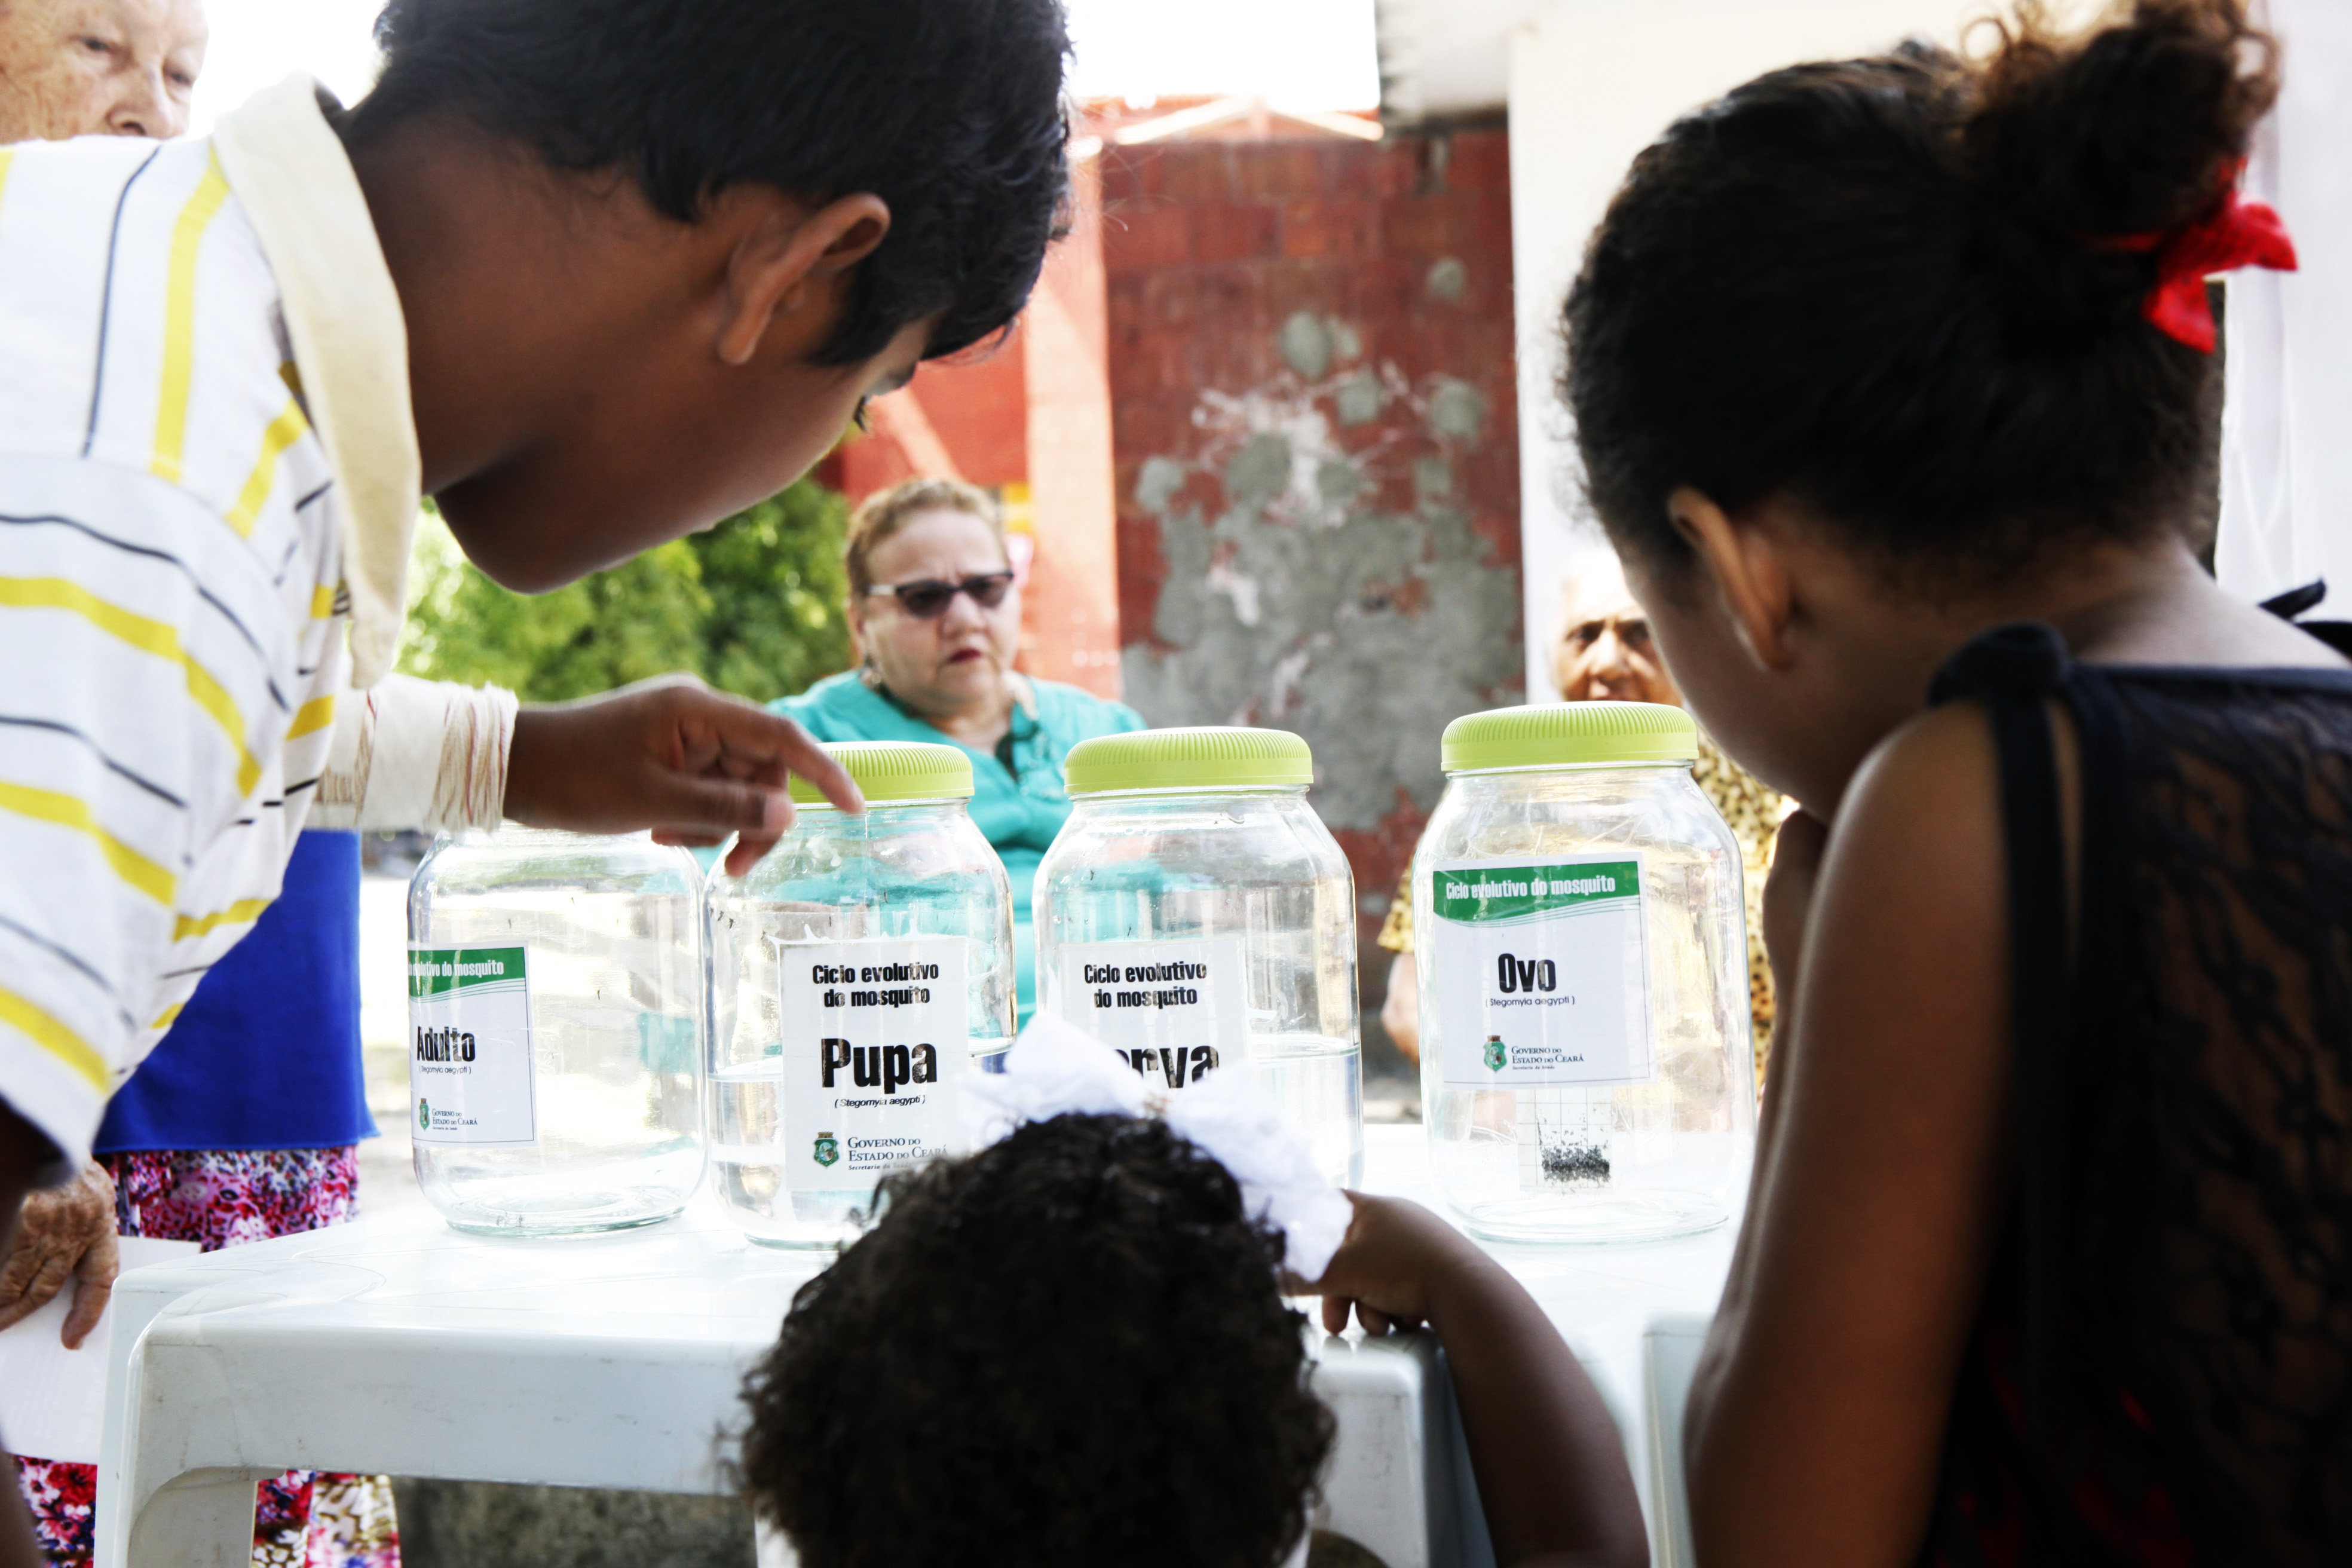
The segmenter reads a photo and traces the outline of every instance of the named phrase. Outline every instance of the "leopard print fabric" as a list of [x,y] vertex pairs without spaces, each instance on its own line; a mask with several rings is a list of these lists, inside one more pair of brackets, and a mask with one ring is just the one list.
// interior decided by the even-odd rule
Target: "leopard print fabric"
[[1780,827],[1793,804],[1756,779],[1702,734],[1692,776],[1730,826],[1741,851],[1755,1068],[1758,1084],[1763,1083],[1776,1016],[1776,999],[1772,976],[1761,935],[1760,900]]

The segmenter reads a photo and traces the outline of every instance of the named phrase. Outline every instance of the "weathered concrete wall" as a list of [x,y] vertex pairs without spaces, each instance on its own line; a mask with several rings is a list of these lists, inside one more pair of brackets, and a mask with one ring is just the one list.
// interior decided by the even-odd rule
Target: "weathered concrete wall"
[[1507,138],[1501,131],[1379,142],[1175,142],[1107,150],[1102,170],[1118,484],[1124,696],[1157,724],[1249,722],[1299,731],[1317,754],[1316,805],[1347,849],[1356,873],[1366,952],[1367,1038],[1377,1068],[1386,1048],[1374,1021],[1388,967],[1370,942],[1443,782],[1437,746],[1444,725],[1460,713],[1521,700],[1518,491]]
[[747,1508],[733,1499],[595,1489],[401,1479],[394,1485],[404,1568],[754,1568],[753,1526]]

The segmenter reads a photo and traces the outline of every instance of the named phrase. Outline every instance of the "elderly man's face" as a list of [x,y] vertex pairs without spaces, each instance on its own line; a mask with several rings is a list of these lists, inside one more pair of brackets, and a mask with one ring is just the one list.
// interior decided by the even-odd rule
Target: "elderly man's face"
[[1653,639],[1647,616],[1633,598],[1614,559],[1594,563],[1566,587],[1563,596],[1561,631],[1554,650],[1554,675],[1563,700],[1628,700],[1682,705],[1681,696]]
[[202,66],[207,37],[201,0],[0,0],[0,143],[95,134],[121,134],[162,138],[178,135],[186,129],[193,88]]

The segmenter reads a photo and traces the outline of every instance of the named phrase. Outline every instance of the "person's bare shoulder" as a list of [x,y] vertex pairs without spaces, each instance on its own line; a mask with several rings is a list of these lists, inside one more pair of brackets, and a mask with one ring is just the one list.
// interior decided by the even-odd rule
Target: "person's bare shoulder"
[[2004,1039],[2001,1006],[1986,1006],[2007,984],[2006,865],[1996,745],[1985,711],[1973,702],[1957,702],[1921,713],[1895,731],[1866,759],[1838,807],[1807,918],[1798,1034],[1815,1070],[1803,1075],[1840,1096],[1935,1091],[1934,1082],[1958,1068],[1952,1050],[1974,1056]]
[[1694,1518],[1702,1559],[1733,1566],[1904,1560],[1916,1548],[1932,1498],[1951,1391],[2001,1223],[2009,1027],[2008,933],[1997,750],[1983,710],[1958,703],[1911,719],[1876,747],[1840,801],[1799,926],[1804,933],[1787,1038],[1776,1042],[1772,1115],[1731,1286],[1710,1339],[1703,1396],[1695,1392],[1690,1440]]
[[1969,804],[1982,804],[1997,784],[1997,756],[1990,724],[1981,705],[1964,700],[1927,710],[1895,729],[1868,754],[1851,785],[1837,815],[1840,827],[1865,820],[1874,827],[1960,828],[1983,814],[1967,810]]
[[[1898,875],[1932,897],[1929,905],[1916,911],[1924,920],[1988,918],[2006,940],[2007,836],[2001,815],[2001,761],[1990,718],[1982,705],[1964,699],[1927,710],[1898,727],[1865,758],[1840,807],[1830,852],[1832,858],[1859,858],[1855,872]],[[2071,714],[2054,699],[2046,704],[2067,864],[2062,880],[2073,898],[2080,826],[2077,742]]]

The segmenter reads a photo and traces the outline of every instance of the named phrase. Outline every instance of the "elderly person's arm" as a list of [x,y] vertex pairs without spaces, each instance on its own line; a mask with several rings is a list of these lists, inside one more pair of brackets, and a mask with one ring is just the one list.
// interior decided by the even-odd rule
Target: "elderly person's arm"
[[[0,1246],[12,1242],[19,1216],[19,1206],[49,1148],[45,1138],[0,1101]],[[14,1470],[5,1448],[5,1433],[0,1433],[0,1568],[42,1568],[42,1561],[23,1498],[14,1480]]]
[[74,1178],[64,1185],[26,1193],[0,1273],[0,1331],[14,1325],[53,1300],[70,1280],[76,1289],[61,1337],[67,1349],[78,1349],[101,1319],[119,1269],[114,1181],[95,1160],[85,1160]]

